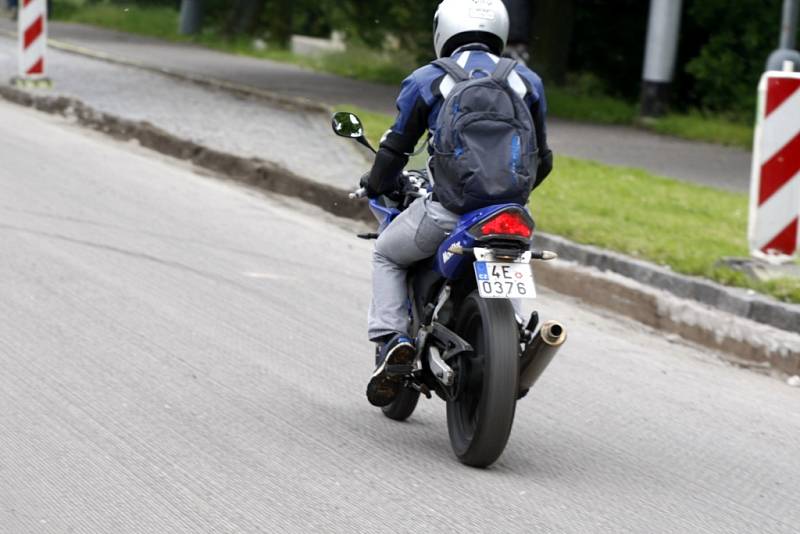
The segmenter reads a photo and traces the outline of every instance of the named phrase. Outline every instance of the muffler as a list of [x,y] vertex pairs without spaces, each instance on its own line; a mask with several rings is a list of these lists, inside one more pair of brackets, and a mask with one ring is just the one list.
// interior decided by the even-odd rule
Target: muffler
[[551,362],[558,351],[565,342],[567,337],[566,330],[559,321],[548,321],[543,324],[534,338],[527,346],[520,359],[520,370],[518,399],[524,397]]

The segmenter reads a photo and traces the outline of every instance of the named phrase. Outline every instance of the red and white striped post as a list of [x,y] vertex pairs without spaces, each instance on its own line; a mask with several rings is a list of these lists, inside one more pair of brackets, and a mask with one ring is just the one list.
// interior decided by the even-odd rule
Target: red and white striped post
[[791,259],[797,255],[800,245],[800,73],[771,71],[764,74],[759,85],[759,98],[757,123],[753,154],[749,227],[749,246],[754,257],[779,261]]
[[20,0],[18,15],[18,37],[19,47],[18,76],[14,82],[19,85],[33,85],[38,86],[49,85],[49,81],[46,76],[45,65],[45,60],[47,44],[47,0]]

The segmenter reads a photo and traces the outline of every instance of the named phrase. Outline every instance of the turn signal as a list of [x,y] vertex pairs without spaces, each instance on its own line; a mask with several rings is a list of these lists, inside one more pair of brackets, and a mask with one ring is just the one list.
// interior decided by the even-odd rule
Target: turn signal
[[532,233],[532,229],[529,222],[519,212],[511,211],[504,211],[480,226],[480,231],[483,236],[494,235],[512,235],[526,238],[530,238]]

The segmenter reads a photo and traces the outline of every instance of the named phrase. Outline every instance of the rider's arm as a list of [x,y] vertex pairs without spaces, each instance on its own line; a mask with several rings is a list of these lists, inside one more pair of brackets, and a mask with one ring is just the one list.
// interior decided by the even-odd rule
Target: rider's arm
[[430,107],[421,94],[419,86],[413,75],[403,82],[397,102],[398,116],[393,126],[384,136],[381,143],[368,179],[368,192],[372,194],[384,194],[394,191],[397,186],[397,178],[408,161],[408,155],[413,152],[418,141],[425,132],[428,126],[428,117],[430,113]]
[[547,143],[546,117],[547,111],[547,104],[543,84],[540,78],[531,72],[532,76],[528,79],[533,88],[533,90],[528,98],[536,132],[539,154],[539,162],[534,189],[539,186],[550,173],[553,167],[553,155]]

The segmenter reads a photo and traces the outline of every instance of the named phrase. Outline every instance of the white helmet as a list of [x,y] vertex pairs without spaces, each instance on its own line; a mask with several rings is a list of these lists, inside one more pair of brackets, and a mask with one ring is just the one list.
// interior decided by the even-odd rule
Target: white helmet
[[505,5],[502,0],[442,0],[434,17],[433,35],[435,51],[438,58],[450,56],[458,47],[475,42],[487,44],[497,55],[502,52],[507,42],[509,31],[509,16]]

